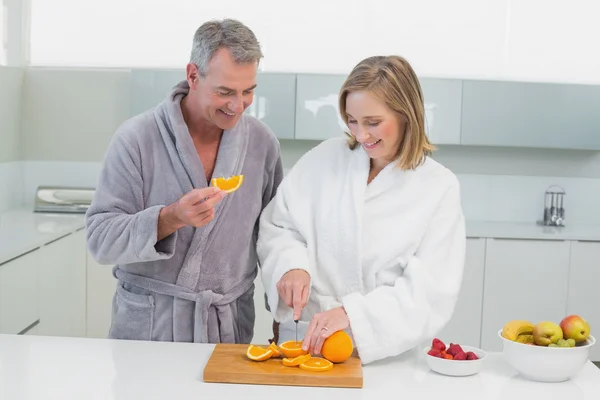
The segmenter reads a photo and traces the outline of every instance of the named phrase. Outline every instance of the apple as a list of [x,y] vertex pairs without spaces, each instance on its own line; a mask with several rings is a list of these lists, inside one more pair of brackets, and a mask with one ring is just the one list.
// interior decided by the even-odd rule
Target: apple
[[558,340],[563,338],[563,332],[561,328],[558,324],[550,321],[541,322],[534,326],[533,332],[533,336],[534,342],[538,345],[543,346],[547,346],[550,344],[556,344]]
[[560,323],[560,328],[562,329],[563,333],[565,339],[573,339],[577,343],[583,342],[587,339],[590,334],[590,327],[587,321],[581,317],[577,315],[571,315],[564,318]]

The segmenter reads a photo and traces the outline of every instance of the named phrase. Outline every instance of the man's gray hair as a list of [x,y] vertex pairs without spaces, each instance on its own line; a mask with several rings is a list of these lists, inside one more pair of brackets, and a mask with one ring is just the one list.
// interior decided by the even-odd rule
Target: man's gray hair
[[259,62],[263,55],[258,41],[252,30],[238,20],[232,19],[224,19],[219,21],[217,20],[209,21],[201,25],[196,31],[194,36],[190,62],[197,66],[201,75],[204,76],[208,69],[208,64],[218,49],[224,48],[228,48],[231,52],[234,61],[239,64],[243,64],[255,62]]

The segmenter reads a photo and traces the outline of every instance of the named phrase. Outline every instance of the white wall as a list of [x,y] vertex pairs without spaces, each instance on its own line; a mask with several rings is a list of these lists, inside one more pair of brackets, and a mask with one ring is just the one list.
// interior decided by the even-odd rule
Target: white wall
[[31,59],[34,65],[124,67],[180,67],[188,61],[193,33],[201,23],[214,18],[232,17],[240,19],[253,29],[264,48],[265,58],[262,66],[265,71],[346,73],[362,58],[376,54],[396,53],[406,57],[422,76],[592,83],[600,83],[600,52],[593,50],[598,48],[600,3],[596,0],[573,0],[568,3],[558,0],[367,0],[305,0],[300,7],[276,0],[232,0],[225,2],[197,2],[186,0],[104,0],[89,11],[89,3],[78,0],[33,0]]
[[22,190],[21,139],[21,115],[22,89],[24,73],[23,68],[0,66],[0,211],[14,206],[22,202]]

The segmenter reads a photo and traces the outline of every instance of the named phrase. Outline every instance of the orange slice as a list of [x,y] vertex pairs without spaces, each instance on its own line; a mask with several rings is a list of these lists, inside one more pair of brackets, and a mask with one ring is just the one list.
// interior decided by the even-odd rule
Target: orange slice
[[246,355],[250,360],[257,361],[264,361],[272,357],[273,353],[272,349],[267,349],[260,347],[252,345],[249,345],[247,349]]
[[287,358],[294,358],[308,353],[302,349],[302,342],[296,342],[293,340],[282,343],[279,345],[279,349],[282,354]]
[[237,190],[242,184],[244,179],[244,175],[238,175],[228,178],[222,178],[224,177],[216,178],[211,179],[211,185],[219,188],[227,193],[231,193]]
[[268,349],[272,351],[273,353],[272,357],[280,357],[281,355],[281,353],[277,346],[273,341],[269,346]]
[[308,361],[311,357],[310,353],[293,358],[284,358],[281,363],[285,366],[294,367],[292,366],[297,366]]
[[333,367],[333,363],[323,358],[313,357],[305,362],[299,365],[299,368],[306,371],[317,372],[330,371]]

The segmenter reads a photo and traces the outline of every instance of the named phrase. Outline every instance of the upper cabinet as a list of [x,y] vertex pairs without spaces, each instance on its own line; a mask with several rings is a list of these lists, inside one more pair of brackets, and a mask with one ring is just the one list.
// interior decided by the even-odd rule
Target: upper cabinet
[[131,71],[130,92],[130,115],[133,116],[155,107],[163,101],[176,84],[186,79],[186,73],[184,69],[178,70],[165,70],[134,69]]
[[474,145],[578,149],[600,150],[600,114],[598,110],[600,103],[600,86],[490,81],[463,81],[463,87],[461,144]]
[[296,100],[295,133],[295,139],[322,140],[342,136],[348,130],[339,113],[338,98],[341,87],[346,79],[345,75],[311,74],[297,74]]
[[[324,140],[342,135],[347,128],[340,115],[338,102],[340,89],[346,77],[345,75],[313,74],[299,74],[297,78],[295,139]],[[462,87],[460,80],[421,78],[420,82],[423,90],[426,116],[426,132],[430,140],[435,144],[460,144],[461,93]]]
[[419,79],[422,88],[424,100],[425,112],[425,130],[430,141],[434,144],[460,144],[461,128],[461,106],[462,86],[460,80],[425,78]]
[[281,139],[294,139],[294,131],[295,98],[294,94],[296,83],[296,77],[294,74],[274,73],[259,73],[257,77],[257,86],[252,104],[247,108],[246,113],[255,117],[267,124],[277,137]]
[[[245,112],[265,122],[279,139],[294,139],[294,133],[295,91],[296,78],[294,74],[271,73],[259,73],[256,80],[257,88],[252,102]],[[130,114],[135,115],[152,108],[161,103],[176,84],[186,79],[185,70],[140,70],[134,69],[131,76],[131,91]]]

